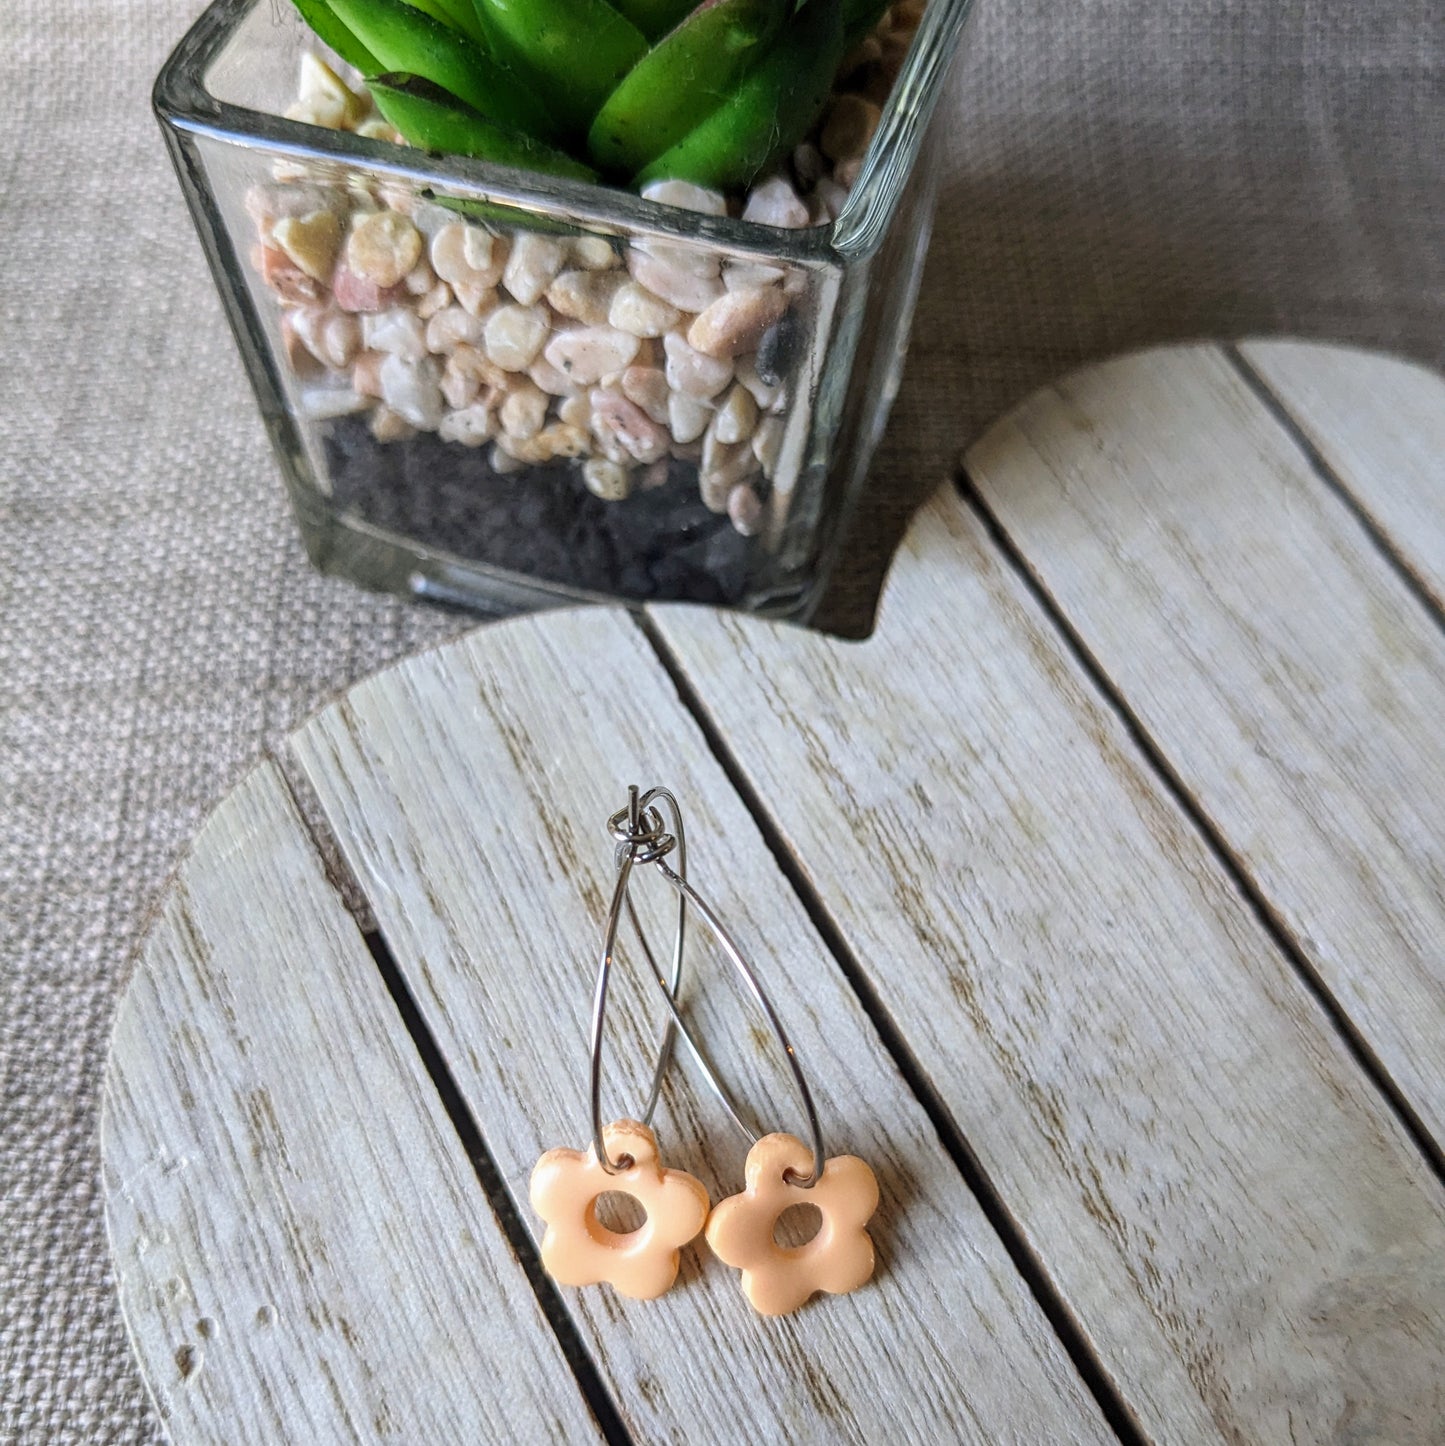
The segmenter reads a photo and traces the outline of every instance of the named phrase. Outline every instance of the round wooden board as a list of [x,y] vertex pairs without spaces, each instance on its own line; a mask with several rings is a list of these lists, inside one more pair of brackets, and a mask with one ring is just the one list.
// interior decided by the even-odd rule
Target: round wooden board
[[[301,729],[216,809],[168,889],[118,1017],[105,1088],[102,1148],[108,1220],[125,1318],[158,1411],[177,1441],[748,1440],[1041,1442],[1158,1439],[1439,1440],[1445,1420],[1445,1214],[1436,1126],[1445,1115],[1442,968],[1413,941],[1445,936],[1437,840],[1445,834],[1445,640],[1427,615],[1431,535],[1413,531],[1402,571],[1339,495],[1354,483],[1319,476],[1236,358],[1201,347],[1111,363],[1028,404],[970,456],[971,498],[941,494],[902,549],[875,637],[860,645],[695,609],[564,612],[492,625],[357,686]],[[874,1283],[771,1322],[749,1312],[732,1271],[694,1245],[673,1291],[656,1303],[555,1288],[538,1270],[526,1177],[542,1148],[583,1144],[589,975],[612,870],[604,824],[632,782],[673,786],[687,807],[695,873],[759,960],[816,1085],[832,1147],[865,1155],[882,1180]],[[699,954],[685,997],[715,1059],[766,1128],[798,1128],[782,1074],[716,961]],[[665,1158],[699,1175],[715,1201],[740,1186],[743,1145],[685,1067],[675,1072],[658,1118]],[[623,1109],[646,1074],[656,1012],[635,979],[618,1000],[608,1090]],[[1371,860],[1382,796],[1411,811],[1381,866]],[[1445,508],[1425,460],[1412,509]],[[1312,788],[1290,788],[1306,755]]]

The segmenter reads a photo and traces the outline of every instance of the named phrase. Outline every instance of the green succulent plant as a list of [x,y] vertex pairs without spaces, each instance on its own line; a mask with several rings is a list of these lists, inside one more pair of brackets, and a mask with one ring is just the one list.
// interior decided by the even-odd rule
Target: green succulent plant
[[671,177],[723,189],[742,187],[802,139],[823,109],[842,55],[877,22],[888,0],[607,0],[293,0],[303,19],[322,41],[363,74],[380,113],[412,146],[559,175],[634,185]]

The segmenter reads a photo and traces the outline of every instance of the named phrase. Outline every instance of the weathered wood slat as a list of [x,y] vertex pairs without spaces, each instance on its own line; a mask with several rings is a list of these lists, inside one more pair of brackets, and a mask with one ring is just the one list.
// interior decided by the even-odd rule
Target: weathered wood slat
[[[833,1150],[859,1152],[878,1170],[884,1199],[873,1229],[881,1266],[873,1283],[849,1297],[824,1298],[780,1321],[753,1315],[732,1272],[698,1246],[685,1251],[679,1285],[657,1302],[630,1302],[601,1287],[564,1293],[628,1424],[642,1440],[1071,1442],[1113,1439],[1063,1350],[786,883],[636,626],[623,614],[601,611],[510,622],[413,661],[354,691],[294,737],[296,753],[524,1213],[528,1173],[543,1148],[585,1143],[586,1037],[594,956],[611,883],[611,848],[604,825],[631,781],[672,785],[688,807],[693,872],[757,956],[816,1084]],[[714,956],[685,989],[699,1030],[764,1128],[802,1128],[766,1030],[740,1007],[724,963]],[[739,1188],[745,1147],[714,1103],[683,1074],[668,1088],[658,1126],[665,1159],[700,1176],[714,1200]],[[614,1027],[607,1095],[616,1112],[637,1109],[660,1010],[631,970],[622,971]]]
[[1227,361],[1217,351],[1203,348],[1124,360],[1070,380],[1016,412],[969,455],[969,474],[1033,570],[1259,890],[1440,1143],[1445,1143],[1445,636]]
[[[1439,1441],[1445,1412],[1445,1192],[1303,986],[966,508],[945,497],[923,517],[894,567],[876,636],[859,646],[702,611],[657,609],[653,620],[833,920],[1145,1430],[1161,1441]],[[1098,422],[1100,405],[1066,410],[1075,470],[1111,458],[1123,490],[1144,485],[1120,441]],[[1000,433],[980,451],[996,503],[1045,527],[1049,514],[1027,475],[999,477],[1012,452]],[[1157,609],[1163,625],[1189,626],[1163,588],[1137,598],[1110,568],[1089,573],[1101,607],[1120,614]],[[1195,428],[1162,412],[1132,419],[1161,446],[1187,455]],[[1153,386],[1138,378],[1144,398],[1195,382],[1199,362]],[[1141,515],[1132,548],[1149,555],[1160,524]]]
[[160,1414],[176,1441],[237,1443],[583,1441],[600,1436],[520,1266],[511,1253],[361,938],[329,886],[274,767],[252,774],[212,816],[170,890],[118,1017],[104,1101],[103,1152],[108,1221],[125,1318]]
[[1292,342],[1250,342],[1239,347],[1242,355],[1283,405],[1342,484],[1439,607],[1445,608],[1445,377],[1417,365],[1349,349]]

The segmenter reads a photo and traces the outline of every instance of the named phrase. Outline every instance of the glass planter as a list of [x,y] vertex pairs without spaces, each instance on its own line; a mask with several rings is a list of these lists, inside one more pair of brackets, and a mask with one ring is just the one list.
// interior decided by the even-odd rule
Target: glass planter
[[272,0],[216,0],[179,45],[157,79],[154,102],[315,564],[371,587],[499,612],[581,599],[687,600],[806,620],[827,579],[844,519],[863,482],[897,388],[932,217],[939,127],[930,123],[953,66],[971,0],[932,0],[884,101],[860,157],[819,182],[790,228],[692,210],[612,189],[413,150],[388,139],[379,121],[357,133],[290,119],[302,50],[321,49],[289,9]]

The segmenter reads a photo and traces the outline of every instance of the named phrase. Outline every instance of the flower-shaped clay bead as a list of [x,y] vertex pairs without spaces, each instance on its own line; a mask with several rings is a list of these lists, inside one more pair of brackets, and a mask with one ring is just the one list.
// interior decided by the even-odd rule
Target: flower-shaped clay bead
[[[774,1317],[792,1312],[818,1290],[841,1295],[859,1287],[871,1277],[874,1267],[873,1242],[864,1227],[878,1206],[879,1190],[873,1171],[862,1159],[849,1155],[828,1158],[819,1179],[809,1188],[794,1183],[789,1175],[807,1178],[813,1167],[812,1152],[798,1139],[783,1132],[760,1138],[747,1155],[744,1191],[717,1204],[708,1220],[706,1237],[715,1254],[727,1264],[741,1269],[743,1291],[757,1312]],[[816,1236],[802,1246],[788,1247],[776,1243],[774,1232],[778,1218],[789,1206],[814,1205],[823,1217]]]
[[[661,1166],[653,1130],[635,1121],[621,1120],[603,1128],[603,1138],[608,1157],[616,1163],[630,1157],[632,1164],[609,1175],[591,1147],[585,1152],[562,1148],[545,1152],[531,1174],[530,1200],[547,1226],[541,1246],[542,1264],[560,1284],[581,1286],[607,1281],[623,1295],[647,1300],[661,1295],[672,1286],[678,1270],[680,1248],[697,1236],[706,1221],[710,1201],[702,1184],[686,1172]],[[638,1229],[624,1234],[607,1229],[597,1218],[597,1199],[608,1191],[630,1194],[647,1214]]]

